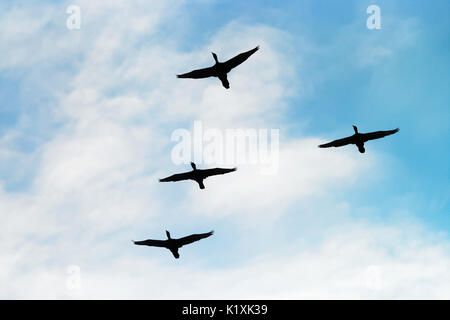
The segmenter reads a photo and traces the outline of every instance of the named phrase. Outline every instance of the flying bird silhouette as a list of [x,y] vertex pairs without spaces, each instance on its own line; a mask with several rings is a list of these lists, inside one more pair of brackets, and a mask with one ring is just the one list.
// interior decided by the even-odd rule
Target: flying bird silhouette
[[159,180],[161,182],[173,182],[185,180],[192,180],[196,181],[199,185],[200,189],[205,189],[203,182],[203,180],[210,176],[219,175],[229,173],[237,170],[237,168],[224,168],[202,169],[197,169],[195,164],[191,161],[191,165],[194,170],[187,172],[173,175]]
[[177,75],[178,78],[191,78],[195,79],[213,77],[217,77],[221,80],[222,84],[227,90],[231,87],[227,78],[227,74],[233,69],[245,61],[260,48],[258,46],[246,52],[241,53],[225,62],[219,62],[216,54],[212,52],[213,57],[216,62],[214,66],[202,69],[195,70],[181,75]]
[[331,142],[325,144],[319,145],[320,148],[337,147],[344,146],[350,144],[354,144],[357,146],[360,153],[365,153],[364,143],[370,140],[378,139],[390,135],[394,134],[399,131],[399,127],[393,130],[383,131],[379,131],[367,133],[359,133],[357,128],[354,124],[353,126],[355,133],[354,135],[341,139],[335,140]]
[[211,231],[207,233],[197,234],[193,234],[182,238],[176,239],[172,239],[169,232],[166,230],[167,240],[154,240],[150,239],[141,241],[136,241],[132,240],[135,245],[143,245],[157,247],[161,247],[169,249],[175,258],[178,259],[179,257],[178,249],[185,245],[195,242],[213,235],[214,231]]

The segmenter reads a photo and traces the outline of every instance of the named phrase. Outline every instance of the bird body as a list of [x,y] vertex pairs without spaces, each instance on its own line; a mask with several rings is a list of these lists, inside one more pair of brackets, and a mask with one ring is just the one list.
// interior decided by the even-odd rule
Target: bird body
[[157,247],[162,247],[170,250],[174,257],[178,260],[179,256],[178,249],[188,244],[195,242],[213,235],[213,231],[206,233],[198,234],[194,234],[182,238],[176,239],[171,238],[169,231],[166,230],[167,240],[155,240],[151,239],[140,241],[132,241],[136,245],[143,245]]
[[224,174],[232,172],[237,170],[237,168],[224,168],[202,169],[197,169],[195,164],[191,162],[192,169],[194,170],[187,172],[173,175],[159,180],[161,182],[175,182],[185,180],[191,180],[196,181],[199,185],[200,189],[205,189],[203,182],[203,180],[210,176]]
[[320,148],[337,147],[344,146],[350,144],[354,144],[357,146],[360,153],[365,153],[364,143],[368,141],[382,138],[386,136],[394,134],[399,131],[399,127],[393,130],[382,131],[378,131],[367,133],[359,133],[357,127],[353,126],[355,133],[351,136],[333,141],[325,144],[319,145]]
[[219,62],[216,54],[212,53],[213,57],[215,61],[215,65],[211,67],[195,70],[181,75],[177,75],[178,78],[189,78],[196,79],[212,77],[217,77],[221,80],[222,84],[227,90],[231,87],[227,78],[227,75],[231,70],[245,61],[260,48],[258,46],[246,52],[241,53],[225,62]]

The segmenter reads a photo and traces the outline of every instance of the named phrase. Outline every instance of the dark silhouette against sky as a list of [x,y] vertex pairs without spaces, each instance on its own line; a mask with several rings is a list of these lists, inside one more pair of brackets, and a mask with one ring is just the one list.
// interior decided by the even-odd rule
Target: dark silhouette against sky
[[193,170],[188,172],[177,174],[158,180],[161,182],[175,182],[185,180],[192,180],[196,181],[199,185],[200,189],[205,189],[203,182],[203,180],[210,176],[226,174],[237,170],[237,168],[223,168],[201,169],[197,169],[195,164],[192,161],[191,164]]
[[383,131],[379,131],[367,133],[359,133],[357,127],[353,126],[355,134],[351,136],[333,141],[325,144],[319,145],[320,148],[337,147],[344,146],[350,144],[354,144],[357,146],[360,153],[365,153],[364,143],[368,141],[382,138],[386,136],[394,134],[399,131],[399,127],[393,130]]
[[213,230],[207,233],[197,234],[193,234],[182,238],[176,239],[171,238],[170,233],[166,230],[167,240],[154,240],[150,239],[141,241],[132,241],[136,245],[143,245],[157,247],[161,247],[169,249],[172,253],[177,260],[179,257],[178,249],[185,245],[195,242],[213,235]]
[[256,48],[240,54],[232,58],[225,62],[219,62],[216,54],[212,53],[213,57],[216,62],[214,66],[202,69],[195,70],[181,75],[177,75],[178,78],[191,78],[195,79],[213,77],[217,77],[221,80],[222,84],[227,90],[231,87],[227,78],[227,75],[231,70],[245,61],[260,48],[257,46]]

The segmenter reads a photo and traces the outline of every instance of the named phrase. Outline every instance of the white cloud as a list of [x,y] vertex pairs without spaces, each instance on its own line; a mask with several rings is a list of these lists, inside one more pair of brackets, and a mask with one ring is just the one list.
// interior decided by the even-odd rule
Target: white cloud
[[[346,225],[345,232],[332,235],[309,250],[299,250],[294,242],[287,245],[289,254],[272,252],[264,256],[250,261],[244,266],[225,268],[220,267],[205,269],[205,258],[193,265],[173,260],[169,252],[165,253],[167,258],[161,255],[161,261],[147,257],[137,258],[131,254],[121,254],[120,258],[109,261],[107,269],[102,265],[81,265],[81,287],[77,290],[70,290],[65,285],[69,276],[62,265],[46,268],[38,268],[13,275],[17,281],[7,288],[12,295],[28,298],[49,298],[64,297],[68,298],[133,299],[333,299],[446,299],[450,298],[449,279],[450,259],[447,254],[448,248],[441,245],[410,242],[411,235],[401,229],[354,224]],[[183,249],[186,257],[195,250]]]
[[262,219],[285,212],[294,202],[304,201],[309,197],[323,197],[331,190],[350,187],[352,182],[360,175],[361,171],[368,168],[373,161],[369,155],[364,162],[359,161],[361,156],[352,149],[344,151],[324,150],[317,147],[322,141],[318,139],[299,139],[288,142],[281,142],[278,173],[271,175],[261,174],[258,166],[245,165],[235,173],[218,178],[213,176],[205,181],[205,185],[215,196],[205,198],[203,193],[198,192],[198,186],[194,185],[191,190],[189,200],[193,211],[197,210],[215,216],[220,216],[230,214],[251,214],[260,217],[264,212]]

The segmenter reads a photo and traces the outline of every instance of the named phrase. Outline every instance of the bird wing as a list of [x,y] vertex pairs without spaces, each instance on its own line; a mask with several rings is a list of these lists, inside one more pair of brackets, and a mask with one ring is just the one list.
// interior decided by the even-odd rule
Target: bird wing
[[325,144],[319,145],[320,148],[337,147],[343,146],[346,145],[353,143],[353,139],[352,136],[350,136],[348,137],[336,140],[333,141]]
[[157,240],[147,239],[149,240],[137,241],[133,241],[135,245],[144,245],[158,247],[165,247],[166,241],[164,240]]
[[183,180],[187,180],[191,179],[192,175],[192,172],[184,172],[186,173],[174,174],[174,175],[158,180],[161,182],[174,182]]
[[399,128],[395,128],[397,129],[384,131],[379,131],[362,134],[364,141],[372,140],[382,138],[386,136],[394,134],[399,131]]
[[178,75],[176,76],[179,78],[195,78],[193,79],[206,78],[211,77],[216,75],[216,73],[214,67],[207,67],[209,68],[205,68],[192,71],[184,74]]
[[203,175],[205,178],[211,176],[216,175],[220,175],[232,172],[237,170],[237,168],[214,168],[212,169],[208,169],[202,170]]
[[245,61],[253,54],[259,49],[259,46],[255,47],[255,48],[243,53],[239,54],[236,56],[223,63],[224,66],[228,73],[231,69],[232,69],[239,65]]
[[197,234],[193,234],[189,236],[184,237],[179,239],[178,240],[180,246],[186,245],[200,240],[208,237],[212,235],[215,232],[211,231],[207,233]]

